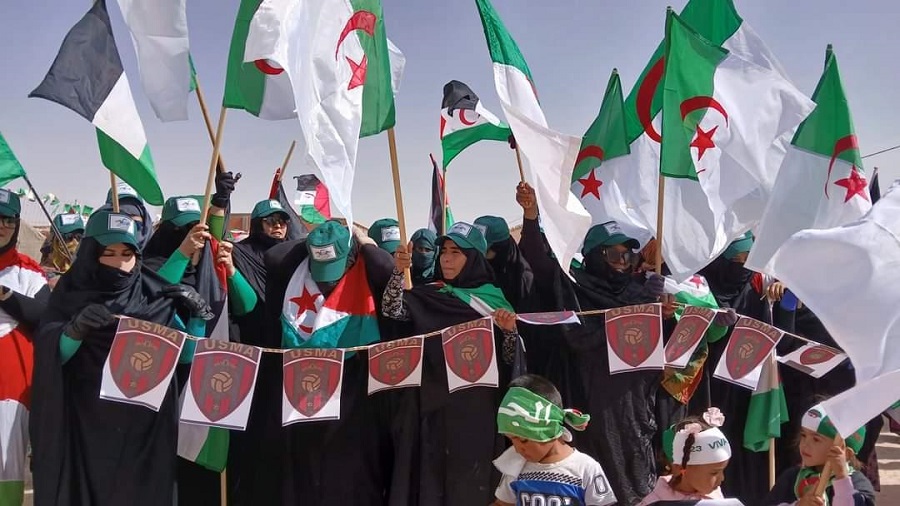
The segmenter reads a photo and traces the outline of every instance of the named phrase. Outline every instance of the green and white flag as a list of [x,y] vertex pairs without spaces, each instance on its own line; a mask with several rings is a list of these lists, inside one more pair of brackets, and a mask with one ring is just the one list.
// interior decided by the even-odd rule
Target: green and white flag
[[142,123],[133,99],[129,83],[117,51],[105,2],[97,0],[88,12],[68,33],[55,60],[43,81],[29,96],[50,100],[71,109],[91,122],[96,128],[101,160],[108,169],[135,189],[146,202],[153,205],[163,205],[164,199],[155,171],[154,165]]
[[18,178],[26,175],[25,170],[13,152],[11,148],[0,132],[0,187],[6,186],[10,182]]
[[581,139],[551,130],[541,108],[530,70],[516,43],[489,0],[476,0],[493,66],[495,87],[508,123],[515,137],[521,156],[526,180],[534,187],[541,214],[541,224],[550,247],[564,272],[568,272],[569,267],[591,224],[591,217],[569,189]]
[[829,45],[826,51],[825,68],[813,97],[817,107],[799,127],[788,149],[767,207],[758,228],[753,248],[747,261],[747,268],[772,274],[770,262],[781,246],[795,233],[805,229],[826,229],[851,223],[862,217],[872,206],[851,114],[834,53]]
[[745,423],[743,446],[750,451],[759,452],[769,450],[770,439],[781,437],[781,425],[789,420],[787,405],[776,362],[768,357],[764,363],[756,390],[752,394]]
[[666,177],[662,250],[666,262],[675,279],[685,279],[705,266],[761,218],[778,166],[770,163],[772,148],[781,137],[791,133],[812,110],[814,104],[778,72],[761,66],[705,39],[671,10],[668,15],[662,103],[662,139],[660,155],[660,174]]
[[482,140],[508,141],[512,133],[508,126],[504,124],[494,115],[483,106],[478,96],[465,84],[459,81],[453,80],[444,85],[440,125],[440,136],[443,153],[443,169],[446,171],[449,164],[458,154],[471,145]]

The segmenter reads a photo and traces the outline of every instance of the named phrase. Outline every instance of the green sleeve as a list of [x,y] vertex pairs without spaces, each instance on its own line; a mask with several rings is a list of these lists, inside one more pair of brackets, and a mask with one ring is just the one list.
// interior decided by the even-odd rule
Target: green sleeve
[[239,271],[235,271],[234,275],[228,277],[228,285],[229,303],[232,313],[237,316],[245,315],[253,310],[257,304],[258,298],[255,292],[244,277]]
[[222,240],[224,236],[225,228],[225,216],[220,215],[216,215],[210,214],[207,219],[207,224],[209,227],[209,232],[214,238],[218,240]]
[[724,326],[720,326],[713,323],[711,324],[706,333],[706,339],[708,343],[714,343],[718,341],[728,333],[729,327]]
[[64,364],[75,354],[82,344],[82,340],[77,340],[70,337],[64,333],[62,333],[60,339],[60,344],[59,342],[61,361]]
[[163,266],[159,269],[158,274],[170,283],[179,283],[182,279],[190,261],[179,249],[176,249]]
[[[180,318],[176,315],[173,321],[173,327],[186,332],[191,336],[200,338],[204,338],[206,323],[204,320],[197,318],[190,318],[186,327]],[[192,362],[196,347],[197,340],[192,339],[187,339],[183,347],[179,359],[179,363],[184,364]]]

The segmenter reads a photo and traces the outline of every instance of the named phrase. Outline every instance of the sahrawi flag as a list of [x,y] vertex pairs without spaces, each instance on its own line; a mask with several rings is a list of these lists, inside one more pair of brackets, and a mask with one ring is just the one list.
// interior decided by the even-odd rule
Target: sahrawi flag
[[613,220],[617,222],[625,234],[638,240],[643,247],[654,235],[649,229],[641,225],[641,219],[631,207],[630,189],[621,187],[617,175],[620,170],[629,170],[629,148],[626,136],[623,94],[620,79],[617,71],[613,70],[606,89],[599,113],[583,137],[572,177],[571,191],[580,198],[582,204],[591,215],[593,224],[601,224]]
[[770,439],[781,437],[781,425],[789,420],[786,400],[778,371],[777,363],[768,358],[764,363],[760,375],[760,380],[750,399],[744,431],[743,446],[748,450],[757,452],[769,450]]
[[26,174],[24,169],[7,142],[0,132],[0,187],[4,186],[10,182],[20,177],[24,177]]
[[449,203],[449,196],[444,187],[446,171],[441,169],[438,165],[433,155],[429,154],[433,166],[432,177],[432,195],[429,213],[429,219],[427,228],[439,235],[441,235],[455,223]]
[[123,16],[131,34],[136,53],[144,91],[157,117],[163,121],[188,120],[187,101],[192,87],[192,65],[190,61],[188,31],[186,11],[186,0],[118,0]]
[[[229,331],[227,289],[227,273],[223,264],[215,263],[214,260],[219,244],[213,239],[203,249],[197,269],[197,290],[203,299],[209,303],[215,316],[212,320],[206,322],[206,338],[227,342],[229,338]],[[220,472],[226,468],[229,443],[229,433],[227,429],[181,422],[179,425],[177,451],[179,456],[215,472]],[[182,403],[186,394],[182,393]]]
[[392,64],[390,47],[385,34],[383,15],[380,0],[263,0],[250,23],[243,60],[249,62],[267,61],[280,67],[290,80],[297,114],[310,156],[320,171],[336,209],[352,224],[351,193],[354,176],[359,138],[381,132],[395,125],[394,91],[402,72],[402,58],[395,58]]
[[440,136],[443,153],[443,161],[442,165],[445,171],[449,164],[458,154],[471,145],[482,140],[507,141],[512,134],[509,128],[483,106],[478,96],[465,84],[459,81],[453,80],[444,85],[440,125]]
[[[374,299],[370,289],[364,260],[355,262],[327,297],[321,293],[316,282],[312,280],[309,269],[310,258],[306,258],[299,266],[289,281],[281,314],[282,344],[283,348],[343,348],[370,344],[380,340]],[[334,255],[334,246],[312,250],[313,255]]]
[[541,214],[541,223],[551,249],[564,272],[568,272],[571,262],[591,224],[591,217],[570,190],[570,183],[581,139],[550,130],[540,106],[530,71],[521,52],[489,0],[476,0],[493,66],[495,85],[505,115],[522,156],[526,180],[534,187]]
[[813,97],[817,107],[797,130],[779,173],[767,208],[757,230],[756,238],[746,265],[749,269],[769,273],[768,264],[780,246],[795,233],[805,229],[821,229],[835,227],[858,220],[872,207],[851,114],[841,80],[836,58],[829,44],[826,51],[825,68]]
[[771,262],[772,274],[790,288],[819,318],[840,347],[848,355],[856,373],[856,386],[824,402],[824,407],[840,433],[846,437],[900,399],[900,322],[897,318],[897,308],[900,303],[900,226],[900,186],[895,185],[858,221],[843,226],[820,230],[805,230],[793,235],[779,250]]
[[[646,229],[655,232],[656,228],[660,146],[661,117],[666,46],[664,41],[657,48],[625,102],[626,132],[630,153],[617,162],[622,167],[616,171],[616,181],[628,200],[629,209],[634,211]],[[731,0],[690,0],[681,13],[682,20],[713,44],[720,45],[732,55],[751,62],[765,72],[759,75],[783,79],[785,74],[777,60],[759,37],[737,13]],[[722,231],[730,238],[688,237],[679,232],[672,239],[684,236],[687,245],[692,245],[695,249],[677,253],[682,257],[689,252],[701,266],[719,254],[733,240],[739,237],[760,218],[765,194],[772,185],[788,140],[786,135],[768,147],[765,155],[754,155],[765,159],[767,183],[759,195],[752,193],[744,199],[727,193],[722,197],[738,202],[720,219],[724,224]],[[678,200],[678,195],[670,196],[677,185],[667,184],[666,201]],[[716,144],[728,133],[720,127],[713,137]],[[719,183],[725,189],[731,184],[723,170]],[[689,272],[674,272],[679,279],[684,279],[698,269],[688,270],[681,267]],[[667,217],[668,225],[677,228],[672,217]],[[692,149],[694,156],[700,156],[699,146]],[[728,111],[731,122],[738,111]],[[753,153],[763,150],[763,145],[753,147]],[[710,110],[710,121],[719,114]],[[735,187],[743,187],[745,182],[737,181]],[[708,178],[712,175],[708,167],[704,177]],[[707,210],[704,220],[711,218]],[[712,128],[704,124],[705,132]],[[741,211],[748,208],[750,214]]]
[[780,137],[791,132],[812,110],[814,104],[778,72],[760,66],[701,37],[671,10],[667,20],[667,41],[665,57],[660,174],[666,177],[662,249],[667,264],[676,280],[685,279],[717,257],[737,235],[744,232],[761,217],[775,169],[770,165],[769,152]]
[[81,20],[69,31],[62,44],[59,52],[44,80],[29,96],[43,98],[67,107],[90,121],[96,128],[101,158],[104,166],[135,189],[146,202],[153,205],[163,205],[163,194],[157,179],[149,147],[113,37],[105,0],[98,0]]

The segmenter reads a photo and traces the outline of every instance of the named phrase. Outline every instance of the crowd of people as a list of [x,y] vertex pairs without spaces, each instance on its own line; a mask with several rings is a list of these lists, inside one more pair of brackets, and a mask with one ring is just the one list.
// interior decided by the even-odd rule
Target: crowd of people
[[[801,304],[790,307],[778,303],[786,287],[742,266],[754,241],[748,233],[691,280],[713,294],[704,302],[718,313],[686,368],[610,374],[603,315],[584,316],[579,324],[529,326],[517,324],[517,313],[599,310],[661,302],[666,338],[687,304],[701,303],[671,288],[675,283],[652,269],[657,242],[642,246],[611,222],[595,225],[583,240],[582,259],[564,273],[544,239],[534,190],[522,182],[514,194],[524,213],[520,239],[514,241],[506,220],[491,215],[455,225],[440,236],[429,230],[416,230],[408,244],[401,243],[395,219],[379,220],[367,231],[332,220],[310,228],[305,238],[288,237],[291,216],[277,200],[263,200],[253,208],[249,237],[232,245],[225,233],[225,218],[235,180],[227,173],[218,175],[209,218],[201,224],[201,201],[195,196],[169,197],[156,227],[138,194],[124,190],[84,221],[78,215],[59,215],[53,220],[60,234],[49,239],[41,264],[16,251],[20,206],[16,194],[0,189],[0,426],[0,497],[21,497],[25,470],[31,466],[36,506],[220,504],[220,475],[176,455],[180,394],[187,377],[179,370],[159,410],[100,399],[100,384],[119,316],[133,317],[206,337],[216,316],[228,317],[230,340],[266,348],[347,347],[425,334],[484,317],[493,318],[500,388],[474,387],[450,393],[440,340],[425,339],[421,386],[368,394],[366,353],[348,353],[344,363],[340,419],[282,426],[282,361],[278,354],[263,354],[247,431],[231,431],[226,477],[228,503],[234,505],[637,505],[664,504],[668,501],[735,498],[747,505],[875,505],[874,439],[881,429],[876,420],[839,446],[835,429],[818,403],[854,385],[853,366],[846,362],[819,380],[782,366],[790,416],[777,446],[778,480],[770,491],[767,454],[748,451],[742,443],[751,390],[712,378],[739,313],[828,345],[837,346],[813,313]],[[377,321],[347,326],[326,342],[313,335],[314,310],[303,313],[294,300],[314,285],[317,308],[341,290],[348,277],[362,275],[369,283],[352,296],[372,297]],[[228,304],[214,309],[197,291],[202,269],[192,260],[214,241],[214,261],[227,271]],[[194,349],[192,340],[183,350],[178,362],[189,368]],[[780,355],[800,346],[787,340],[779,344]],[[827,480],[824,496],[814,494],[818,481]],[[405,286],[405,271],[411,271],[412,286]]]

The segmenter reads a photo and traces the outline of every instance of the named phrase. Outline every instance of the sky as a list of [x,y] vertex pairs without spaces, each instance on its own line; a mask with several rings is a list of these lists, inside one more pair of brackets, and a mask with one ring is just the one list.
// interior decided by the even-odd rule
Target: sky
[[[612,68],[617,68],[628,92],[663,36],[666,5],[680,10],[687,0],[493,0],[494,4],[530,66],[550,127],[567,134],[582,135],[596,115]],[[863,155],[900,144],[900,61],[895,57],[900,46],[900,3],[887,0],[848,2],[844,0],[734,0],[739,12],[770,46],[798,88],[811,96],[820,76],[827,43],[834,45]],[[39,194],[53,193],[63,201],[101,205],[109,186],[109,176],[101,164],[93,127],[84,118],[53,102],[26,97],[45,76],[66,33],[88,11],[90,0],[0,1],[0,45],[7,48],[4,77],[0,80],[0,129],[28,172]],[[405,54],[408,62],[398,98],[396,134],[405,213],[409,231],[425,226],[430,202],[431,170],[429,152],[440,159],[439,114],[443,85],[453,78],[467,83],[493,112],[502,115],[494,89],[491,64],[474,0],[382,0],[388,36]],[[189,121],[162,123],[154,115],[142,91],[133,48],[116,1],[108,0],[113,30],[146,131],[163,191],[167,196],[203,193],[212,150],[196,100],[191,96]],[[228,169],[244,174],[232,198],[235,211],[248,213],[256,201],[266,198],[274,170],[280,165],[292,140],[302,138],[298,121],[266,121],[233,109],[227,116],[221,153]],[[500,215],[514,225],[522,220],[514,198],[518,174],[514,153],[504,143],[484,142],[474,145],[455,159],[446,178],[455,219],[468,221],[485,214]],[[239,0],[189,0],[188,9],[191,50],[207,102],[216,121],[223,89],[227,54]],[[396,217],[387,135],[361,139],[353,194],[354,220],[366,224],[383,217]],[[863,160],[867,173],[880,166],[883,190],[900,175],[900,150]],[[296,152],[287,175],[309,172]]]

